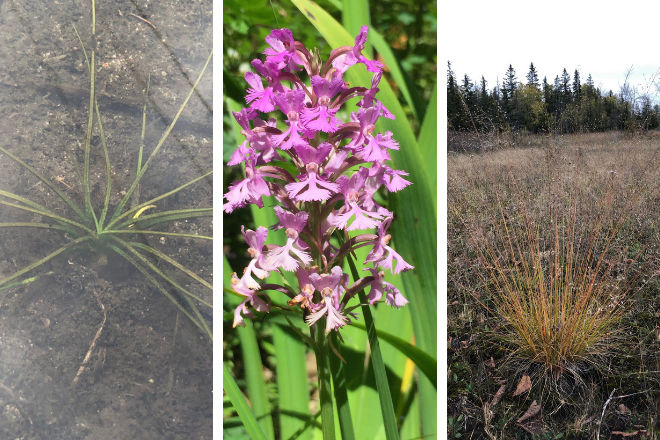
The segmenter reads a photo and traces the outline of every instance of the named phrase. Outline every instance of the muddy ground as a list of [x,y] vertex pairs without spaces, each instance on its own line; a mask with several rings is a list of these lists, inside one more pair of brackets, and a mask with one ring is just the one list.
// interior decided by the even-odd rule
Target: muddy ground
[[[212,435],[212,345],[209,339],[137,270],[119,256],[82,247],[52,260],[29,275],[42,275],[37,281],[0,292],[0,439],[210,439]],[[89,77],[82,48],[74,29],[75,25],[89,54],[91,47],[91,2],[79,0],[32,2],[0,0],[0,145],[46,176],[79,205],[83,202],[78,170],[82,165],[89,104]],[[145,156],[151,152],[183,102],[212,49],[212,1],[139,0],[97,0],[96,88],[112,166],[111,207],[119,202],[136,170],[146,84],[150,76],[149,104],[146,125]],[[140,185],[140,201],[148,200],[212,169],[212,68],[211,64],[190,103]],[[47,255],[72,240],[61,231],[3,226],[0,230],[0,280]],[[75,215],[50,188],[10,158],[0,152],[0,189],[25,197],[67,217]],[[149,243],[212,283],[212,245],[204,240],[153,235],[144,238]],[[158,202],[153,211],[212,206],[212,181],[210,177],[176,195]],[[99,150],[92,151],[92,204],[100,211],[105,195],[105,163]],[[211,219],[172,222],[161,231],[212,235]],[[48,221],[37,215],[0,204],[0,223]],[[179,280],[207,301],[212,301],[210,291],[179,276]],[[85,368],[73,383],[100,327],[102,330]],[[206,319],[211,323],[211,311],[202,307]],[[91,144],[100,147],[98,131]]]

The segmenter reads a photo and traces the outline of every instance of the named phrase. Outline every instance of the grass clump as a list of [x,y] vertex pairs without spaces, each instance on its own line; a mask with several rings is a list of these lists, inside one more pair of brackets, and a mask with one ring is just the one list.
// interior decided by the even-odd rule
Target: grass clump
[[[210,176],[212,171],[203,174],[170,191],[144,201],[139,201],[140,183],[164,144],[202,77],[212,58],[212,51],[197,79],[173,120],[149,155],[143,162],[146,103],[143,112],[142,144],[139,149],[136,171],[130,186],[116,206],[111,206],[112,178],[113,172],[95,92],[95,53],[96,41],[95,18],[95,2],[92,0],[92,49],[88,54],[79,35],[90,78],[90,90],[89,109],[82,170],[77,169],[83,200],[76,202],[56,186],[54,182],[15,155],[0,146],[1,151],[51,189],[68,209],[68,214],[59,214],[42,204],[8,191],[0,190],[0,204],[9,207],[41,216],[41,222],[14,222],[0,223],[1,228],[44,229],[62,234],[68,238],[69,242],[33,263],[0,280],[0,289],[31,281],[36,277],[22,279],[29,273],[37,271],[54,258],[73,251],[81,251],[90,246],[97,251],[117,254],[130,263],[204,332],[212,339],[211,329],[199,309],[200,305],[211,308],[211,304],[193,293],[156,262],[164,262],[188,279],[212,291],[211,284],[174,259],[138,238],[153,235],[210,240],[210,236],[157,230],[175,222],[212,216],[212,208],[189,208],[158,211],[157,204],[165,198],[180,194],[182,190]],[[101,206],[93,206],[90,178],[92,139],[98,135],[105,166],[105,194]]]
[[643,230],[635,224],[632,214],[643,192],[641,175],[649,175],[647,170],[636,170],[636,179],[624,170],[629,151],[619,150],[617,162],[619,166],[604,173],[593,168],[580,157],[581,151],[573,156],[555,147],[547,147],[543,158],[537,157],[535,166],[527,162],[521,150],[514,162],[498,163],[496,154],[488,165],[481,157],[477,163],[486,167],[469,183],[457,175],[449,184],[450,228],[453,222],[463,233],[462,241],[468,253],[467,263],[475,278],[463,284],[490,319],[496,322],[491,332],[508,355],[508,360],[517,360],[531,366],[535,372],[541,371],[556,384],[581,383],[583,371],[607,365],[603,361],[618,350],[617,339],[621,335],[623,318],[629,310],[632,297],[643,286],[642,275],[646,273],[646,245],[639,241]]

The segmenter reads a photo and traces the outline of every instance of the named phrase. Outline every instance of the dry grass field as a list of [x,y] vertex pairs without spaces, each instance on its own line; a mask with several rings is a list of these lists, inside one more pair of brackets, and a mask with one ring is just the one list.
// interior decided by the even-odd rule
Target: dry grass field
[[449,135],[448,164],[448,318],[447,365],[449,438],[498,439],[530,438],[557,439],[660,439],[660,256],[660,133],[631,135],[616,133],[550,136]]

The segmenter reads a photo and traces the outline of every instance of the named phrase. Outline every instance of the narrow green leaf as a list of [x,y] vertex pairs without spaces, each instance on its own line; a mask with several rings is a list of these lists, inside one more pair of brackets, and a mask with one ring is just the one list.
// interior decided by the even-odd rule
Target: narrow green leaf
[[[165,211],[148,215],[143,215],[137,218],[134,218],[119,225],[113,228],[122,229],[128,228],[131,224],[141,229],[147,229],[157,224],[176,220],[189,219],[203,217],[209,217],[213,215],[213,208],[191,208],[187,209]],[[115,231],[112,229],[106,229],[105,233],[111,233]]]
[[[432,383],[434,387],[437,387],[437,360],[417,347],[388,332],[381,330],[377,330],[377,334],[378,338],[387,342],[397,349],[413,361],[416,365]],[[366,331],[366,326],[358,321],[352,321],[351,325],[362,330]]]
[[189,92],[171,123],[161,137],[158,143],[144,164],[139,173],[122,199],[116,209],[107,227],[109,227],[116,223],[117,219],[122,212],[126,204],[133,194],[152,161],[162,147],[175,125],[202,78],[213,56],[213,50],[212,50],[196,81]]
[[[133,207],[125,212],[121,215],[117,217],[113,223],[115,224],[119,221],[133,214],[147,206],[152,205],[161,200],[177,193],[187,187],[197,182],[210,176],[213,172],[212,170],[192,180],[191,180],[169,192],[160,195],[147,201]],[[106,229],[110,229],[109,225]]]
[[36,262],[29,265],[16,272],[10,276],[4,278],[0,280],[0,286],[4,285],[10,281],[14,280],[23,275],[40,266],[50,260],[70,249],[74,248],[78,244],[93,238],[92,236],[85,236],[77,239],[69,243],[65,246],[59,248],[45,257]]
[[[369,4],[368,0],[343,0],[343,4],[342,21],[344,28],[348,31],[350,35],[357,36],[359,33],[362,26],[370,26],[370,19]],[[373,58],[373,53],[371,43],[371,36],[370,34],[364,47],[363,54],[369,58]]]
[[275,356],[277,365],[276,374],[279,398],[279,407],[281,434],[281,439],[289,439],[294,438],[302,440],[311,438],[312,430],[309,426],[311,415],[309,406],[310,400],[306,368],[305,345],[301,340],[299,335],[288,327],[273,325],[273,342],[275,349]]
[[404,71],[401,67],[392,50],[383,37],[376,29],[370,29],[369,34],[369,38],[373,43],[374,47],[384,62],[387,67],[389,74],[396,83],[402,95],[412,111],[415,119],[420,120],[419,106],[417,100],[413,99],[413,95],[412,90],[409,90],[408,83],[404,75]]
[[[0,146],[0,151],[2,152],[18,163],[26,169],[50,188],[70,207],[74,210],[83,223],[87,218],[74,202],[65,194],[50,180],[45,177],[33,168],[25,163],[25,162],[5,149]],[[36,205],[36,203],[32,202],[31,203]]]
[[[428,159],[424,161],[431,188],[437,188],[437,155],[438,151],[437,132],[437,83],[434,87],[426,112],[426,116],[422,124],[418,140],[418,144],[422,153]],[[433,205],[437,206],[437,191],[432,192],[435,200]]]
[[131,246],[142,249],[153,254],[169,263],[206,287],[211,290],[214,290],[211,284],[170,257],[156,249],[150,246],[145,245],[141,243],[131,242]]
[[[334,392],[342,440],[354,440],[355,436],[349,402],[345,371],[347,367],[335,353],[330,353],[330,364],[332,375]],[[341,348],[337,335],[333,332],[330,336],[333,345],[337,351],[341,353]]]
[[[148,269],[117,246],[115,245],[108,246],[116,253],[124,258],[143,274],[147,280],[148,280],[164,295],[188,318],[203,331],[209,336],[212,341],[213,337],[212,333],[204,320],[200,315],[194,303],[189,302],[189,304],[198,317],[198,319],[192,316],[171,294],[149,271]],[[125,247],[131,249],[128,245],[115,237],[113,237],[113,241]],[[136,256],[141,257],[133,248],[132,251]],[[146,262],[143,259],[139,261]],[[185,295],[184,298],[189,299]]]
[[[371,315],[371,311],[368,305],[362,307],[362,310],[365,322],[371,350],[372,362],[384,422],[386,439],[390,440],[399,438],[397,423],[391,396],[386,372],[381,353],[374,323]],[[355,264],[350,254],[347,259],[354,280],[360,279]],[[361,304],[367,304],[366,295],[363,288],[358,294]]]
[[[33,277],[25,279],[21,281],[13,283],[0,287],[0,291],[4,290],[21,285],[25,285],[33,282],[39,279],[42,275],[39,275],[38,275]],[[43,275],[52,275],[55,272],[51,271],[44,274]]]
[[334,409],[334,401],[331,380],[331,376],[328,353],[329,353],[328,341],[325,334],[325,318],[320,318],[315,324],[311,326],[311,331],[315,341],[316,350],[315,357],[318,376],[319,392],[319,402],[322,421],[323,440],[334,440],[336,436]]
[[261,429],[254,415],[250,409],[246,401],[239,388],[232,377],[224,362],[223,363],[223,388],[237,412],[251,439],[256,440],[265,440],[266,438]]

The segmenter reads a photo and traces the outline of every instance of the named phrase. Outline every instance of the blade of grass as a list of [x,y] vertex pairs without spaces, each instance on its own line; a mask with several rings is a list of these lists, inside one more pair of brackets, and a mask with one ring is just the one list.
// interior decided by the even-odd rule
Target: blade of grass
[[425,165],[431,188],[437,188],[437,152],[438,146],[437,139],[437,83],[434,87],[426,112],[426,116],[423,121],[418,138],[418,143],[426,158]]
[[[7,206],[41,215],[47,217],[52,218],[57,221],[71,225],[85,230],[91,233],[92,231],[83,225],[74,221],[68,219],[49,212],[44,211],[40,209],[35,209],[25,206],[21,205],[0,200],[0,204]],[[11,197],[8,195],[4,194],[3,195],[4,191],[0,191],[0,195]],[[18,196],[11,198],[18,198]]]
[[[208,307],[212,308],[212,305],[193,294],[178,284],[173,279],[160,269],[157,267],[141,254],[131,245],[135,244],[131,242],[126,242],[113,236],[115,242],[122,245],[134,255],[143,263],[167,282],[189,298],[196,300]],[[191,307],[200,320],[204,321],[196,306],[192,303]],[[152,248],[152,252],[156,250]]]
[[88,70],[90,74],[90,86],[89,113],[85,143],[83,178],[83,193],[86,218],[93,218],[98,230],[98,224],[91,203],[91,196],[89,180],[90,170],[90,149],[93,129],[94,117],[95,87],[95,48],[96,44],[95,21],[95,1],[92,0],[92,47],[91,54],[88,66]]
[[98,224],[97,232],[100,232],[103,228],[108,209],[109,209],[110,197],[112,189],[111,178],[111,168],[108,149],[102,123],[97,101],[95,99],[94,105],[102,145],[106,167],[106,193],[101,215]]
[[[73,201],[48,179],[42,175],[33,168],[17,157],[5,149],[0,146],[0,151],[7,155],[12,159],[21,165],[55,192],[70,208],[76,212],[81,221],[85,223],[88,219]],[[23,202],[27,204],[29,202]],[[44,211],[47,211],[44,207]]]
[[[380,350],[378,339],[370,308],[366,305],[361,308],[364,318],[371,351],[372,363],[373,368],[382,411],[386,438],[389,439],[399,439],[397,423],[384,364]],[[360,279],[358,272],[352,257],[349,254],[346,260],[351,270],[352,276],[355,281]],[[363,289],[357,293],[362,304],[368,304],[364,290]]]
[[209,236],[204,236],[200,235],[179,233],[167,232],[160,231],[140,230],[136,230],[130,229],[128,230],[118,230],[120,231],[113,230],[112,233],[113,235],[120,234],[131,234],[154,235],[158,235],[191,238],[209,240],[213,240],[213,237]]
[[236,383],[232,377],[225,363],[223,361],[223,388],[237,412],[251,439],[256,440],[266,440],[266,437],[261,430],[260,426]]
[[[212,216],[213,212],[213,208],[190,208],[186,209],[165,211],[138,217],[125,222],[115,227],[117,229],[125,229],[130,225],[135,224],[141,228],[146,229],[157,224],[174,220],[189,219]],[[111,233],[115,230],[108,230],[106,227],[105,233]]]
[[173,190],[156,197],[133,207],[125,212],[121,215],[117,217],[114,221],[108,224],[107,228],[111,227],[124,218],[129,216],[134,213],[147,206],[155,204],[158,201],[170,196],[199,181],[207,177],[213,173],[213,171],[210,171],[180,186]]
[[[342,440],[355,440],[355,435],[352,420],[348,395],[345,371],[347,367],[343,364],[341,359],[333,352],[330,356],[330,364],[332,375],[334,392]],[[330,336],[333,345],[338,352],[342,351],[338,339],[334,331]]]
[[190,277],[197,281],[211,290],[213,290],[213,286],[193,272],[189,270],[182,265],[176,261],[153,247],[147,246],[141,243],[131,242],[131,245],[135,247],[146,251],[151,253],[164,260],[183,272]]
[[[376,330],[378,338],[387,342],[414,362],[423,374],[427,377],[434,387],[437,387],[437,360],[427,353],[421,350],[417,347],[398,337],[382,330]],[[367,330],[365,325],[356,321],[352,321],[350,325],[365,331]]]
[[213,337],[212,334],[208,329],[204,322],[198,322],[166,289],[150,274],[148,270],[141,265],[135,260],[118,247],[114,245],[108,246],[119,255],[123,257],[141,272],[156,288],[175,304],[180,311],[211,338],[212,341]]
[[68,250],[85,241],[92,239],[93,237],[89,236],[85,236],[77,239],[58,249],[47,256],[38,261],[23,268],[12,275],[7,277],[0,280],[0,286],[1,286],[40,266],[50,260]]
[[4,290],[21,285],[25,285],[33,282],[42,277],[40,276],[47,275],[51,275],[55,272],[50,271],[42,275],[38,275],[24,280],[6,285],[2,287],[0,287],[0,291]]
[[152,152],[137,176],[117,207],[109,223],[113,224],[114,220],[120,215],[129,199],[130,199],[140,181],[146,172],[148,167],[163,145],[168,137],[196,88],[205,72],[213,56],[213,49],[208,58],[197,79],[178,111],[172,122],[163,134],[160,140]]
[[288,439],[295,438],[299,439],[310,438],[312,430],[307,427],[311,418],[309,388],[306,368],[305,345],[301,340],[300,336],[287,326],[273,325],[273,342],[275,349],[275,356],[277,368],[276,372],[279,400],[279,407],[281,434],[281,439]]
[[47,229],[60,230],[66,232],[71,232],[71,229],[66,228],[62,226],[57,225],[53,225],[42,223],[18,222],[12,223],[0,223],[0,227],[19,227],[34,228]]

